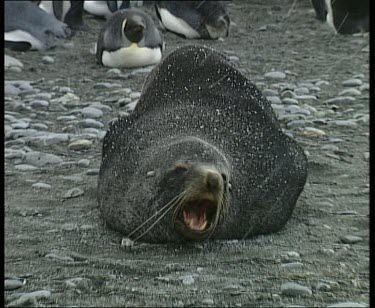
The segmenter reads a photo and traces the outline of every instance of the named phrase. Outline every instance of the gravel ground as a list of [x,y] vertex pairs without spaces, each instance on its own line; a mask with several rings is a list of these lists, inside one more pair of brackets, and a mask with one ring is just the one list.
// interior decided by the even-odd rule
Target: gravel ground
[[184,40],[170,33],[164,33],[167,47],[164,57],[178,46],[194,43],[210,46],[226,54],[233,63],[261,89],[271,102],[286,132],[294,137],[305,149],[309,162],[309,178],[292,217],[281,232],[242,241],[220,241],[189,245],[151,245],[140,243],[128,248],[121,235],[107,228],[99,216],[95,195],[98,169],[100,165],[102,140],[110,120],[132,111],[150,68],[131,70],[108,69],[95,64],[95,57],[90,51],[104,21],[86,15],[85,20],[91,31],[78,34],[64,46],[48,52],[5,52],[23,63],[7,68],[5,75],[5,277],[5,301],[8,306],[70,307],[87,306],[213,306],[354,307],[368,307],[369,301],[369,35],[336,36],[326,25],[317,21],[307,0],[255,0],[250,1],[233,1],[228,8],[233,23],[229,37],[222,41]]

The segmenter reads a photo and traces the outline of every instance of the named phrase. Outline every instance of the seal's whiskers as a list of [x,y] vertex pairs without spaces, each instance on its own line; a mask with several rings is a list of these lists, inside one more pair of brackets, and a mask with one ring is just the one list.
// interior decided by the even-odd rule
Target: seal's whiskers
[[[156,216],[158,215],[168,207],[172,208],[174,203],[176,202],[183,197],[183,193],[181,193],[175,197],[169,202],[157,211],[145,221],[130,233],[128,236],[129,237],[135,233]],[[164,216],[164,214],[170,210],[168,208],[164,213],[160,215]],[[156,220],[159,221],[159,220],[160,219]]]

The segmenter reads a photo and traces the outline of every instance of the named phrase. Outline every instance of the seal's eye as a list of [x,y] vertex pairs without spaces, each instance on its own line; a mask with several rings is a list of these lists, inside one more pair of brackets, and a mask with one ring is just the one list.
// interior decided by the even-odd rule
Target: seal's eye
[[227,181],[227,176],[226,175],[222,173],[221,175],[223,179],[224,183],[228,182]]
[[175,166],[174,170],[178,173],[183,173],[187,171],[188,169],[188,167],[187,166],[182,164],[179,164]]

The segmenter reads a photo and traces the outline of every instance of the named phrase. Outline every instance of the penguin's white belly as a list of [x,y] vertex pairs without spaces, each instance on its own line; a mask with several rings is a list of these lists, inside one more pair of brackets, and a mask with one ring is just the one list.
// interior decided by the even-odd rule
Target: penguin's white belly
[[107,16],[112,14],[107,5],[106,1],[91,1],[85,0],[84,3],[84,10],[93,15],[98,16]]
[[183,35],[187,38],[192,39],[196,38],[200,38],[200,34],[182,19],[177,17],[173,15],[167,10],[163,8],[160,8],[159,11],[160,16],[163,24],[165,28],[169,30]]
[[[53,1],[42,1],[39,6],[42,10],[46,11],[47,13],[56,17],[54,13],[53,5]],[[63,8],[62,17],[62,21],[64,21],[65,16],[69,10],[71,6],[71,5],[70,1],[63,1]]]
[[5,41],[18,42],[27,42],[31,44],[31,49],[36,49],[41,50],[45,47],[41,41],[34,37],[29,33],[22,30],[13,30],[15,31],[5,32],[4,35],[4,39]]
[[126,67],[130,68],[146,66],[155,64],[160,62],[162,54],[160,48],[156,48],[138,47],[131,46],[126,48],[122,48],[118,50],[110,52],[108,51],[103,51],[102,58],[102,62],[104,66],[111,67]]

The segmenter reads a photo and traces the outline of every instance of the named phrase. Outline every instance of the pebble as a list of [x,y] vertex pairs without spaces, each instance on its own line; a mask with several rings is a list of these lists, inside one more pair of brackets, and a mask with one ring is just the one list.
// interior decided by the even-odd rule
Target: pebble
[[98,175],[100,170],[98,169],[89,169],[86,171],[86,175],[92,176],[94,175]]
[[103,83],[98,83],[94,84],[93,88],[96,89],[104,89],[121,88],[122,86],[123,85],[116,83],[107,83],[101,82]]
[[66,223],[62,225],[61,228],[61,229],[65,231],[70,231],[68,232],[73,231],[78,229],[78,228],[77,224],[71,223]]
[[281,286],[281,290],[283,295],[296,297],[301,296],[310,296],[312,295],[312,291],[307,287],[295,283],[287,282],[289,283],[285,283]]
[[324,80],[319,80],[321,81],[318,81],[314,84],[319,87],[323,85],[330,85],[330,83],[329,82]]
[[88,127],[99,128],[103,128],[104,126],[104,124],[100,122],[93,119],[84,119],[86,120],[79,121],[77,124],[82,127]]
[[363,303],[352,302],[348,301],[349,302],[341,302],[329,305],[327,308],[340,308],[363,307],[370,307],[367,304]]
[[293,91],[289,90],[286,90],[282,92],[281,95],[282,98],[296,98],[297,96]]
[[101,110],[104,113],[113,111],[111,110],[113,109],[109,106],[104,104],[101,104],[100,102],[96,102],[91,104],[87,107],[90,107]]
[[88,167],[90,164],[90,160],[86,159],[82,159],[80,160],[79,160],[77,164],[78,164],[79,167]]
[[42,123],[33,123],[29,125],[31,126],[30,127],[34,129],[41,130],[47,130],[48,128],[48,126]]
[[49,164],[58,164],[63,162],[63,159],[57,155],[46,153],[34,151],[33,152],[29,152],[25,153],[24,160],[25,163],[30,164],[34,166],[41,167],[43,167]]
[[63,198],[65,199],[74,198],[84,195],[84,191],[81,189],[76,187],[74,188],[73,188],[69,190],[64,194]]
[[359,90],[362,91],[369,91],[370,89],[370,85],[368,83],[364,83],[363,85],[359,87]]
[[136,99],[140,97],[141,96],[141,92],[133,92],[129,94],[129,98],[134,99]]
[[325,283],[319,282],[316,286],[316,290],[326,292],[331,290],[331,286],[330,285]]
[[51,189],[52,186],[49,184],[44,183],[40,182],[32,184],[33,189],[34,188],[41,189]]
[[78,151],[87,150],[91,148],[93,143],[92,142],[92,141],[85,139],[78,139],[69,144],[68,147],[69,150]]
[[49,102],[44,100],[34,100],[29,103],[29,105],[33,108],[45,108],[49,106]]
[[15,166],[15,169],[19,171],[33,171],[38,170],[38,168],[34,166],[25,164],[20,164]]
[[281,264],[281,267],[285,269],[297,269],[303,267],[303,263],[299,262],[289,262],[291,263],[287,263]]
[[313,95],[299,95],[294,98],[301,101],[305,101],[312,102],[317,100],[317,97]]
[[119,246],[126,248],[133,247],[134,243],[134,241],[133,241],[129,238],[123,238],[121,242],[121,245]]
[[33,296],[27,296],[27,294],[23,294],[22,296],[6,305],[8,306],[6,307],[32,307],[37,306],[37,301],[35,297]]
[[45,64],[51,64],[55,62],[54,60],[55,59],[49,56],[43,56],[42,58],[42,62]]
[[348,80],[347,80],[343,82],[342,83],[343,86],[352,87],[357,86],[361,86],[363,84],[362,80],[358,79],[350,79]]
[[87,290],[89,289],[91,284],[91,280],[87,278],[86,278],[77,277],[66,280],[65,279],[65,284],[70,288],[81,290]]
[[39,138],[43,141],[43,145],[47,146],[51,145],[65,142],[69,141],[70,137],[70,135],[69,134],[59,133],[51,133],[46,136],[43,136]]
[[103,116],[103,112],[99,109],[91,107],[86,107],[82,109],[82,115],[87,118],[101,118]]
[[286,78],[286,74],[282,72],[274,71],[270,72],[269,72],[265,74],[264,73],[264,77],[270,79],[284,79]]
[[290,105],[298,105],[298,100],[297,100],[293,98],[283,98],[282,101],[283,104]]
[[263,91],[263,95],[267,97],[278,96],[278,94],[279,96],[278,91],[271,89],[266,89],[264,90]]
[[349,120],[335,120],[337,121],[332,121],[328,123],[338,126],[345,127],[355,128],[357,127],[357,123],[353,121]]
[[22,150],[18,149],[16,149],[6,148],[4,157],[8,159],[21,158],[23,158],[26,152]]
[[334,145],[328,144],[324,145],[319,149],[326,151],[339,151],[339,147]]
[[73,115],[68,115],[70,116],[60,116],[55,119],[58,121],[72,121],[76,119],[77,117]]
[[76,105],[80,100],[80,98],[76,95],[70,92],[65,94],[61,97],[57,98],[51,100],[50,102],[56,104],[60,104],[69,106],[72,105]]
[[298,95],[306,95],[310,93],[309,88],[305,87],[298,87],[300,88],[296,88],[294,91],[295,94]]
[[285,111],[290,113],[293,114],[300,114],[309,115],[312,113],[309,110],[305,109],[302,108],[297,105],[288,105],[285,109]]
[[214,300],[210,298],[206,298],[202,300],[202,304],[205,305],[214,305]]
[[77,183],[79,183],[83,181],[83,178],[79,176],[63,176],[63,178],[62,176],[63,180],[69,181]]
[[368,152],[364,152],[363,155],[363,157],[365,161],[369,161],[370,155],[370,153]]
[[4,55],[4,69],[7,70],[13,67],[17,67],[21,69],[21,71],[24,66],[23,63],[17,59],[8,55]]
[[313,127],[305,127],[302,133],[306,136],[309,137],[319,137],[324,136],[327,134],[324,131]]
[[10,84],[6,84],[4,88],[4,94],[7,95],[19,95],[21,92],[21,90],[14,86]]
[[47,254],[44,256],[47,258],[58,260],[61,261],[71,262],[74,262],[74,259],[72,257],[61,255],[57,253],[52,252]]
[[308,124],[312,124],[311,121],[303,120],[295,120],[291,121],[286,124],[287,128],[294,129],[292,128],[297,128],[306,126]]
[[346,235],[341,237],[340,236],[340,241],[345,244],[353,244],[363,241],[363,239],[361,237],[352,235]]
[[266,97],[269,101],[271,104],[281,104],[281,101],[279,97],[277,96],[266,96]]
[[331,105],[337,104],[340,105],[345,104],[349,104],[353,103],[356,99],[354,97],[348,96],[337,96],[339,97],[332,98],[328,100],[325,101],[324,104]]
[[5,279],[4,282],[4,289],[7,291],[14,290],[18,289],[22,287],[26,284],[26,279],[16,278],[11,278],[9,279]]
[[192,275],[185,275],[187,276],[182,276],[178,279],[181,280],[183,285],[189,285],[194,284],[195,281]]
[[30,124],[22,121],[20,121],[16,120],[18,121],[16,122],[11,123],[11,127],[14,129],[26,129],[28,128]]
[[350,89],[346,89],[342,91],[337,95],[341,96],[358,96],[362,94],[361,91],[355,88],[348,88]]

